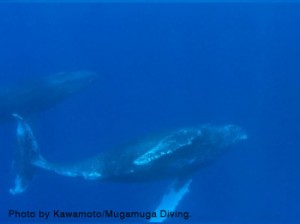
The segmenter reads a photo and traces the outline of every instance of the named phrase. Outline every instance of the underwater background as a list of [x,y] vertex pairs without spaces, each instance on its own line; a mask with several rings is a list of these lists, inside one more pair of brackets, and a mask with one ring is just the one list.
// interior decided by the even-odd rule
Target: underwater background
[[[238,145],[220,159],[195,174],[189,193],[179,205],[178,211],[189,211],[193,217],[188,220],[172,220],[179,222],[300,222],[300,167],[299,163],[300,111],[300,4],[240,4],[236,3],[190,4],[175,3],[171,4],[120,4],[116,3],[94,4],[89,3],[83,4],[16,4],[0,3],[0,83],[15,83],[25,79],[33,79],[63,71],[90,70],[99,74],[97,81],[88,88],[46,111],[34,115],[29,118],[42,152],[50,161],[69,162],[80,160],[149,134],[172,128],[210,123],[215,124],[237,124],[247,130],[248,140]],[[45,171],[39,171],[26,193],[15,196],[9,195],[9,189],[13,184],[11,165],[16,144],[14,122],[8,122],[0,125],[0,165],[1,183],[0,190],[1,204],[0,223],[32,222],[37,220],[8,218],[8,210],[50,210],[57,209],[73,211],[112,209],[122,211],[136,210],[153,211],[170,184],[170,180],[147,183],[133,184],[105,183],[64,177]],[[105,220],[105,222],[114,222],[122,220]],[[99,222],[96,218],[88,221]]]

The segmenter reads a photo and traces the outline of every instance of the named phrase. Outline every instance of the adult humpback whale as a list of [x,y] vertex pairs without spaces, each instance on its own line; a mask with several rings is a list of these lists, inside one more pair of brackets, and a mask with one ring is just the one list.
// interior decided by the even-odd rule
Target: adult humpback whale
[[[82,177],[89,180],[99,179],[97,180],[120,182],[132,182],[151,181],[166,178],[172,178],[176,180],[169,192],[165,194],[160,204],[157,208],[157,212],[164,209],[174,210],[184,195],[188,192],[188,188],[191,182],[191,175],[200,168],[212,162],[225,152],[227,151],[230,146],[248,138],[243,129],[235,125],[226,125],[222,126],[204,125],[192,128],[182,128],[154,137],[150,137],[115,150],[106,151],[94,157],[72,165],[65,165],[48,162],[41,154],[37,143],[33,133],[30,127],[23,118],[16,114],[13,115],[18,120],[17,135],[19,145],[15,165],[17,175],[15,181],[15,185],[9,192],[15,194],[21,193],[25,191],[33,175],[34,168],[40,168],[55,172],[58,174],[70,177]],[[163,221],[163,218],[151,219],[156,222]]]
[[63,100],[73,94],[84,88],[93,82],[96,78],[96,74],[92,72],[84,71],[78,71],[74,72],[62,72],[49,76],[43,77],[37,80],[28,81],[24,83],[15,86],[7,87],[2,87],[0,90],[0,123],[11,119],[11,113],[19,113],[26,116],[32,113],[40,111],[48,108]]

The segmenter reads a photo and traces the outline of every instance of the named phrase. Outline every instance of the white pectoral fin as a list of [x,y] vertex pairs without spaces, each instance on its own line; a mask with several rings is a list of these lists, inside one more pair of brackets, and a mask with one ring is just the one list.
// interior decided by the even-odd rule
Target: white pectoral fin
[[168,190],[164,195],[160,203],[156,209],[155,211],[157,215],[157,217],[156,218],[152,218],[151,217],[150,222],[162,222],[166,220],[168,218],[167,215],[168,212],[175,211],[178,205],[181,200],[189,191],[189,187],[192,181],[192,179],[188,179],[183,182],[182,183],[181,181],[179,186],[179,181],[176,181],[172,183]]

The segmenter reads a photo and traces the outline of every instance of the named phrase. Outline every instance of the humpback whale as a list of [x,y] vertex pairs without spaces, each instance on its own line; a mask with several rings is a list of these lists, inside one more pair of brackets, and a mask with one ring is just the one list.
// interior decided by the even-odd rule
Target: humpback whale
[[73,94],[79,91],[92,83],[95,79],[97,77],[95,73],[87,71],[76,71],[74,72],[62,72],[52,75],[41,78],[37,80],[28,81],[21,84],[15,86],[3,87],[0,90],[0,123],[11,119],[11,114],[16,112],[26,116],[49,108]]
[[[191,177],[194,172],[214,161],[228,150],[233,145],[247,139],[247,134],[241,127],[234,125],[223,125],[217,126],[208,124],[195,127],[180,128],[175,130],[134,142],[123,147],[112,150],[104,151],[98,155],[77,163],[69,165],[59,164],[53,163],[45,159],[42,155],[32,130],[28,123],[18,114],[13,115],[17,120],[17,137],[19,145],[16,155],[15,167],[16,175],[14,187],[10,189],[10,193],[15,195],[24,192],[27,188],[34,174],[34,169],[39,168],[54,172],[60,175],[71,177],[81,177],[87,180],[97,180],[119,182],[139,182],[152,181],[162,179],[171,179],[175,180],[170,189],[164,196],[156,211],[167,208],[174,211],[179,202],[188,191],[189,186],[191,183]],[[154,218],[149,221],[161,222],[165,218]]]

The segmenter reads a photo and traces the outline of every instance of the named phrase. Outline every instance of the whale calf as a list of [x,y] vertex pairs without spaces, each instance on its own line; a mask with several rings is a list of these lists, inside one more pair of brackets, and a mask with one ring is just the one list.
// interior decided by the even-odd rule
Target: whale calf
[[83,89],[92,83],[93,83],[97,76],[96,73],[88,71],[76,71],[72,72],[62,72],[52,75],[40,78],[36,80],[28,81],[18,85],[6,87],[2,87],[0,90],[0,123],[4,122],[11,119],[11,113],[17,113],[24,115],[22,116],[27,116],[33,113],[41,111],[49,108],[73,94]]
[[[158,212],[163,209],[175,210],[179,202],[188,191],[192,176],[194,172],[214,161],[223,154],[233,145],[247,139],[247,134],[241,127],[234,125],[224,125],[216,126],[207,124],[195,127],[181,128],[152,137],[149,137],[116,149],[105,151],[101,150],[102,153],[88,159],[70,165],[58,164],[50,162],[43,157],[41,153],[33,132],[27,122],[17,114],[13,114],[17,121],[17,137],[19,145],[15,163],[16,178],[14,187],[10,189],[10,193],[15,194],[19,194],[23,192],[27,189],[37,167],[43,169],[54,172],[60,175],[71,177],[81,177],[88,180],[97,180],[117,182],[139,182],[152,181],[162,179],[171,179],[175,180],[171,186],[169,191],[165,194],[156,210]],[[150,221],[160,222],[165,219],[154,218]]]

